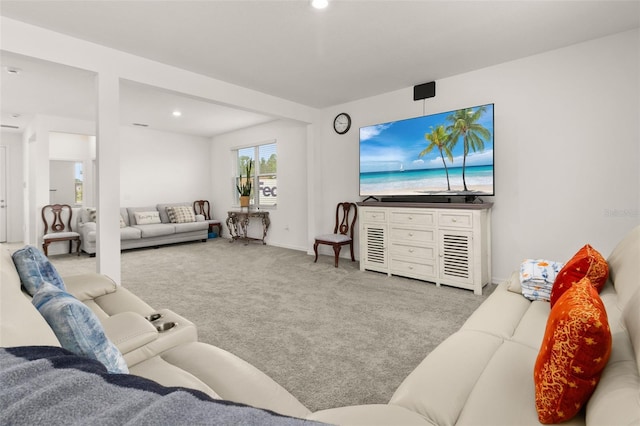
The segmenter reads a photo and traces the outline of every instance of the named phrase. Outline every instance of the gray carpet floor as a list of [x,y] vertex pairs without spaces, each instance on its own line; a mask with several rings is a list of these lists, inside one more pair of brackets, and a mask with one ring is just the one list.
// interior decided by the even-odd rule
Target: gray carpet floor
[[[252,243],[248,245],[219,238],[209,241],[122,252],[122,284],[155,308],[169,308],[197,324],[200,341],[224,348],[256,366],[287,389],[312,411],[353,404],[386,403],[401,382],[435,346],[458,329],[494,288],[488,285],[480,297],[469,291],[371,272],[360,272],[358,263],[342,258],[338,268],[334,268],[332,256],[320,256],[317,263],[304,252]],[[96,259],[85,256],[57,255],[50,258],[62,276],[95,271]]]

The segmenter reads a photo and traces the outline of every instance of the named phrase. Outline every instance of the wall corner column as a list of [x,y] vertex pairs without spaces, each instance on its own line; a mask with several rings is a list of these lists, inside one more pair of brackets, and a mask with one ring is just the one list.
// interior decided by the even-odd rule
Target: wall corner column
[[114,74],[100,72],[97,77],[97,138],[96,142],[97,184],[96,205],[98,213],[96,246],[97,252],[97,272],[107,275],[119,285],[121,281],[119,210],[120,206],[120,151],[119,128],[119,77]]

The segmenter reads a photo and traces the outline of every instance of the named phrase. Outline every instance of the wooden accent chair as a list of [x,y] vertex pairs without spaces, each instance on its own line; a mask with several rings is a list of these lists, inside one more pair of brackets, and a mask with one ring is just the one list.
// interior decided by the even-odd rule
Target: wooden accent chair
[[217,220],[211,218],[210,208],[210,204],[208,200],[197,200],[192,204],[196,215],[200,214],[204,216],[206,221],[209,223],[209,232],[212,232],[214,227],[217,227],[217,232],[219,237],[221,236],[222,228],[221,221]]
[[80,247],[81,243],[80,234],[72,230],[71,223],[73,214],[71,206],[66,204],[55,204],[43,206],[41,214],[44,224],[43,249],[46,256],[48,256],[48,245],[54,242],[69,241],[69,253],[71,253],[73,242],[76,241],[77,245],[76,251],[79,257],[80,253]]
[[[357,217],[357,207],[355,203],[347,202],[340,202],[336,208],[336,219],[333,234],[327,234],[316,237],[314,245],[315,258],[314,263],[318,260],[318,245],[322,244],[332,246],[334,251],[335,261],[335,267],[337,267],[341,248],[345,245],[350,245],[351,260],[355,261],[353,242],[353,238],[354,228]],[[350,221],[350,216],[353,208],[353,216]]]

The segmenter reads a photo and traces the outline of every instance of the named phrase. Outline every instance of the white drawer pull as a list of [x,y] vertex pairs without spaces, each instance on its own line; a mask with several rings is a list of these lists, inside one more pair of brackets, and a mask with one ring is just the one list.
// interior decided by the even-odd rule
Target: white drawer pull
[[414,248],[413,250],[412,248],[408,250],[411,254],[412,253],[414,252]]
[[455,222],[453,223],[457,222],[457,219],[456,218],[452,218],[452,222]]
[[413,235],[414,234],[410,232],[409,231],[408,236],[412,237]]

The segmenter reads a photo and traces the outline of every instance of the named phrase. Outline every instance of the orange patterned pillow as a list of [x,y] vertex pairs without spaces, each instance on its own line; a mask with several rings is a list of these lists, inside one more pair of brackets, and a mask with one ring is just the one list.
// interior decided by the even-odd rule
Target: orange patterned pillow
[[563,267],[558,274],[552,288],[550,299],[551,307],[553,307],[556,302],[563,293],[575,283],[579,281],[584,277],[588,277],[596,289],[600,292],[606,282],[609,272],[608,264],[601,254],[588,244],[580,249]]
[[551,310],[541,348],[537,358],[534,370],[536,405],[539,421],[544,424],[563,422],[575,416],[593,393],[610,355],[612,340],[606,312],[598,293],[588,278],[583,278],[568,289],[558,300]]

